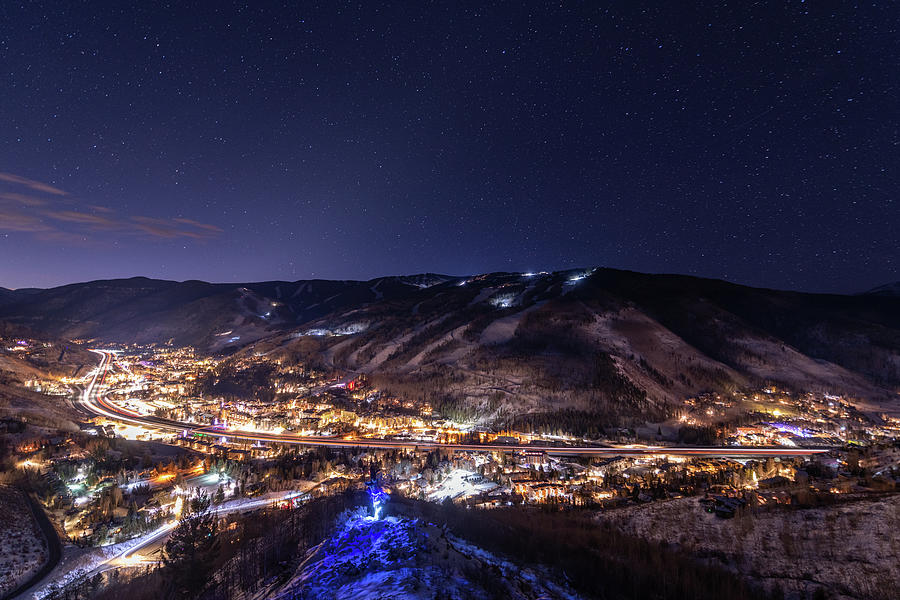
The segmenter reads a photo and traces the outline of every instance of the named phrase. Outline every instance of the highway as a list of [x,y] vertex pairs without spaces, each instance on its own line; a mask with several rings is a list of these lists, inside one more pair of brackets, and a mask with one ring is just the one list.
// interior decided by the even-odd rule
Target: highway
[[104,350],[91,350],[101,356],[101,362],[82,394],[80,402],[83,408],[89,412],[113,420],[142,426],[151,429],[174,432],[190,431],[195,433],[221,437],[231,440],[345,448],[443,450],[454,451],[521,451],[544,452],[549,455],[570,456],[622,456],[626,455],[649,456],[696,456],[742,458],[777,456],[806,456],[827,452],[827,449],[814,449],[794,447],[704,447],[628,446],[567,446],[499,444],[490,445],[472,444],[452,444],[411,440],[360,438],[349,439],[327,436],[303,436],[286,433],[267,433],[216,428],[139,414],[114,404],[104,394],[103,384],[113,362],[114,353]]

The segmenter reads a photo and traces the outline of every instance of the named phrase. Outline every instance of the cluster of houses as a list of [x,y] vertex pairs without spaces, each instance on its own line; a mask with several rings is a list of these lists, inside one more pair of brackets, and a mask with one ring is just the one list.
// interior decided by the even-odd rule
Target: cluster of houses
[[216,438],[201,435],[179,436],[173,440],[176,445],[207,454],[235,461],[248,461],[255,458],[266,458],[271,450],[266,445],[249,444],[245,447],[237,447],[220,443]]

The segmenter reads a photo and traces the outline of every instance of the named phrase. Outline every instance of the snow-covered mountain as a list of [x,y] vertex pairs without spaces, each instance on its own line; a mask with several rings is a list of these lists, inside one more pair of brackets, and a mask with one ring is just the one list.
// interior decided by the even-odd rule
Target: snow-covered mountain
[[697,393],[756,387],[773,383],[802,391],[840,393],[871,402],[871,410],[898,410],[895,390],[900,384],[900,298],[864,295],[851,296],[797,293],[746,287],[716,280],[674,275],[651,275],[602,268],[543,273],[493,273],[446,281],[401,297],[335,311],[293,330],[264,339],[245,350],[370,374],[381,388],[413,401],[439,403],[442,414],[493,421],[571,410],[579,411],[575,424],[586,422],[585,415],[596,421],[614,422],[625,414],[662,419],[669,406]]
[[885,292],[855,295],[811,294],[746,287],[716,280],[676,275],[653,275],[603,268],[585,268],[546,273],[491,273],[461,277],[427,274],[384,277],[366,281],[313,280],[232,284],[163,281],[141,278],[89,282],[45,290],[6,290],[0,304],[0,326],[25,327],[54,338],[92,338],[122,342],[169,342],[215,353],[260,352],[329,368],[367,373],[384,389],[413,401],[429,402],[447,416],[498,422],[527,416],[533,422],[510,424],[528,428],[568,410],[576,424],[588,421],[621,424],[623,418],[663,419],[673,404],[698,393],[775,384],[799,390],[845,394],[869,403],[866,410],[899,412],[896,393],[900,386],[900,297]]
[[178,345],[190,345],[215,352],[231,347],[240,347],[267,335],[297,326],[336,311],[362,307],[370,303],[396,300],[454,278],[430,273],[417,275],[383,277],[365,281],[300,280],[292,282],[276,281],[249,283],[209,283],[201,281],[166,281],[140,277],[79,283],[43,290],[9,290],[0,288],[0,322],[29,327],[42,334],[57,338],[94,338],[117,342],[158,343],[170,341]]

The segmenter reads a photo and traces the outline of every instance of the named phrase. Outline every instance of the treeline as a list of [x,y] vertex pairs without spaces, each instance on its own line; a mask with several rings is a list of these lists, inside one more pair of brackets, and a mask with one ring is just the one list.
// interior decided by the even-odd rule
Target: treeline
[[440,505],[408,499],[394,498],[387,505],[387,514],[399,514],[423,518],[430,522],[446,525],[455,535],[468,540],[486,550],[507,557],[520,566],[541,565],[555,572],[568,581],[575,591],[587,597],[622,600],[642,600],[650,598],[658,600],[755,600],[768,598],[766,593],[723,569],[701,563],[671,547],[624,534],[606,526],[598,525],[588,514],[577,512],[549,513],[538,509],[506,508],[487,510],[467,509],[448,503]]
[[[562,360],[557,356],[523,356],[506,352],[481,350],[475,357],[469,358],[469,369],[462,369],[451,366],[425,365],[411,373],[377,372],[370,375],[371,385],[389,395],[420,405],[427,403],[441,416],[458,421],[472,421],[487,415],[511,414],[509,419],[520,419],[524,403],[534,398],[540,398],[544,411],[537,416],[527,415],[534,427],[523,429],[547,433],[562,432],[583,434],[609,427],[631,426],[639,417],[643,420],[663,420],[670,416],[668,410],[651,402],[645,394],[619,373],[610,357],[602,352]],[[508,385],[508,379],[521,380],[521,385]],[[565,429],[574,420],[577,429]],[[576,414],[587,421],[570,418]]]
[[225,362],[214,371],[201,374],[195,383],[191,392],[193,396],[210,397],[221,397],[229,399],[255,399],[263,401],[273,401],[276,392],[272,388],[271,382],[276,369],[275,365],[267,363],[260,363],[244,368],[237,368],[233,363]]
[[369,374],[369,381],[373,388],[383,391],[386,395],[401,398],[419,405],[430,403],[434,406],[434,402],[446,396],[449,401],[454,397],[446,391],[458,389],[465,380],[464,375],[447,367],[438,368],[426,365],[415,372],[406,374],[379,371]]
[[572,435],[581,436],[591,439],[599,438],[610,425],[616,423],[617,419],[606,413],[592,412],[574,409],[568,409],[555,412],[531,413],[512,416],[503,423],[502,428],[516,431],[540,433],[546,435]]

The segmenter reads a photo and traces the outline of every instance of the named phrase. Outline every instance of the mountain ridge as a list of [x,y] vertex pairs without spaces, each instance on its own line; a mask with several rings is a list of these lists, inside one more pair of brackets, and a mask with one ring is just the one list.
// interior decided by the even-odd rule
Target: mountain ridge
[[[362,304],[411,292],[450,277],[434,274],[419,274],[410,276],[377,278],[366,281],[299,280],[294,282],[272,281],[245,283],[211,283],[197,280],[175,281],[139,277],[99,280],[19,293],[13,290],[0,296],[0,319],[14,324],[27,326],[55,337],[78,338],[94,338],[105,341],[145,343],[172,343],[205,347],[217,352],[227,346],[222,340],[246,343],[282,328],[308,321],[345,306]],[[229,330],[239,332],[224,338],[218,334]]]
[[872,295],[887,296],[900,297],[900,281],[897,281],[879,286],[862,293],[864,295]]
[[817,294],[749,287],[708,278],[596,268],[524,274],[501,272],[462,277],[428,274],[376,278],[368,281],[301,280],[227,284],[137,278],[95,281],[38,291],[0,306],[0,320],[57,337],[128,343],[167,343],[196,346],[201,352],[275,355],[327,368],[365,373],[388,391],[416,400],[432,402],[445,413],[496,420],[514,419],[522,414],[567,411],[613,416],[624,411],[655,418],[667,415],[683,398],[704,392],[751,388],[770,383],[802,391],[841,393],[858,399],[873,411],[896,409],[900,387],[900,298],[881,295]]
[[893,298],[813,294],[752,288],[715,280],[673,275],[651,275],[608,269],[592,269],[539,274],[493,273],[438,285],[413,296],[332,313],[295,330],[260,340],[245,351],[318,363],[323,367],[367,373],[386,389],[418,401],[437,401],[444,412],[510,418],[523,412],[572,410],[613,415],[629,406],[646,415],[662,416],[682,398],[707,391],[725,391],[775,383],[798,390],[847,394],[859,398],[870,410],[896,409],[896,393],[900,388],[900,302]]

